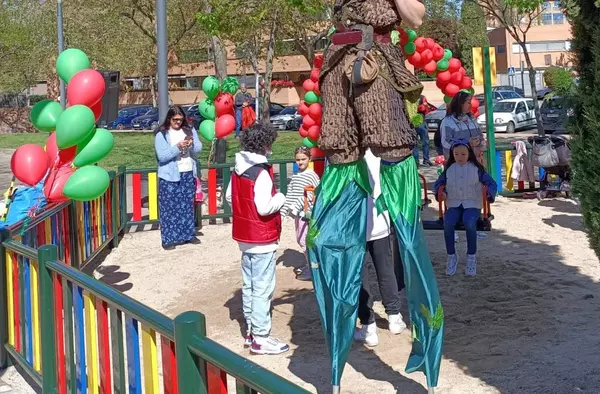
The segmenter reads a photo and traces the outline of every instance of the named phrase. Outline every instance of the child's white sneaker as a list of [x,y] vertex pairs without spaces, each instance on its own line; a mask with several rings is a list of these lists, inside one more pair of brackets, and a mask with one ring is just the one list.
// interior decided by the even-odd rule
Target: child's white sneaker
[[459,242],[459,236],[457,232],[455,230],[454,237],[454,242],[457,243]]
[[286,344],[271,336],[267,337],[260,337],[256,336],[253,340],[252,344],[250,348],[250,352],[254,354],[269,355],[275,355],[283,353],[289,351],[289,345]]
[[467,255],[467,261],[466,265],[465,274],[466,275],[471,277],[476,275],[476,271],[477,263],[476,255]]
[[477,234],[477,239],[481,240],[486,239],[488,238],[488,234],[484,232],[480,231],[478,231]]
[[378,345],[378,337],[376,323],[366,325],[362,325],[360,329],[356,330],[354,334],[354,340],[360,342],[364,343],[370,347],[374,347]]
[[393,334],[399,334],[407,328],[406,324],[403,320],[402,316],[399,312],[398,314],[388,315],[388,327],[389,331]]
[[452,255],[448,255],[448,259],[446,269],[446,274],[449,275],[453,275],[456,273],[458,264],[459,263],[458,256],[459,255],[453,254]]

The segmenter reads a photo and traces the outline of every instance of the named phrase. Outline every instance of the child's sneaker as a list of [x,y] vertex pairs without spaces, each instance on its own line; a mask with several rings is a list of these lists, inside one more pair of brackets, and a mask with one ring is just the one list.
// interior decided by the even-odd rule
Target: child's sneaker
[[457,232],[455,232],[454,235],[454,242],[457,243],[459,242],[459,236]]
[[484,233],[486,232],[478,231],[477,234],[477,239],[481,240],[486,239],[488,238],[488,234]]
[[275,355],[283,353],[289,351],[289,345],[283,343],[277,339],[271,336],[267,337],[258,337],[254,337],[254,338],[250,348],[250,352],[254,354],[265,355]]
[[449,275],[453,275],[456,273],[458,264],[459,263],[458,256],[455,254],[451,255],[448,255],[448,259],[446,269],[446,274]]
[[388,327],[389,331],[393,334],[399,334],[407,328],[407,327],[403,320],[402,316],[399,312],[398,314],[388,315]]
[[360,342],[364,343],[370,347],[374,347],[378,345],[378,337],[376,323],[366,325],[362,325],[360,329],[356,330],[354,334],[354,340]]
[[247,331],[245,336],[244,343],[244,347],[247,348],[251,346],[253,341],[253,336],[250,331]]
[[471,277],[476,275],[476,271],[477,263],[476,255],[467,255],[467,262],[465,271],[465,275],[470,276],[472,276]]

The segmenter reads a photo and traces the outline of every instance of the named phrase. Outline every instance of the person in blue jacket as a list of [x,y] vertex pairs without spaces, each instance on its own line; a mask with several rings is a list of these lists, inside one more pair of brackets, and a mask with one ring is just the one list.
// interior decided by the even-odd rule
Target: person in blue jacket
[[196,155],[201,152],[202,146],[195,129],[188,125],[184,111],[178,104],[169,108],[164,123],[155,132],[155,150],[158,163],[158,195],[159,215],[162,243],[162,247],[166,250],[172,250],[177,245],[186,243],[199,244],[200,240],[195,235],[194,205],[197,171],[197,160]]

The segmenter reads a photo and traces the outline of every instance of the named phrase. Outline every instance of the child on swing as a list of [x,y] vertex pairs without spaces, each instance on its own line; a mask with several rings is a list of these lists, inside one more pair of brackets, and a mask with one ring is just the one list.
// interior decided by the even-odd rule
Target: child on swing
[[446,275],[452,275],[456,273],[459,262],[455,249],[455,227],[461,220],[465,228],[467,240],[467,260],[465,272],[466,276],[475,276],[477,261],[476,257],[477,247],[477,223],[481,213],[483,186],[487,188],[487,198],[490,203],[494,201],[497,189],[497,184],[481,164],[467,140],[459,140],[453,142],[445,169],[439,177],[434,186],[435,194],[438,201],[445,201],[448,208],[444,216],[444,235],[448,259],[446,269]]

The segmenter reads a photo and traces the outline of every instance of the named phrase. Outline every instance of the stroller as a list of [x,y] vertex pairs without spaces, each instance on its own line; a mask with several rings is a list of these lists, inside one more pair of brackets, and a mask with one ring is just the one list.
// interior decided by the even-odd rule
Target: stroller
[[562,195],[569,199],[571,186],[571,170],[570,166],[571,150],[570,144],[565,137],[552,135],[541,137],[529,137],[528,140],[532,147],[532,164],[540,169],[540,190],[537,194],[537,198],[540,199]]

